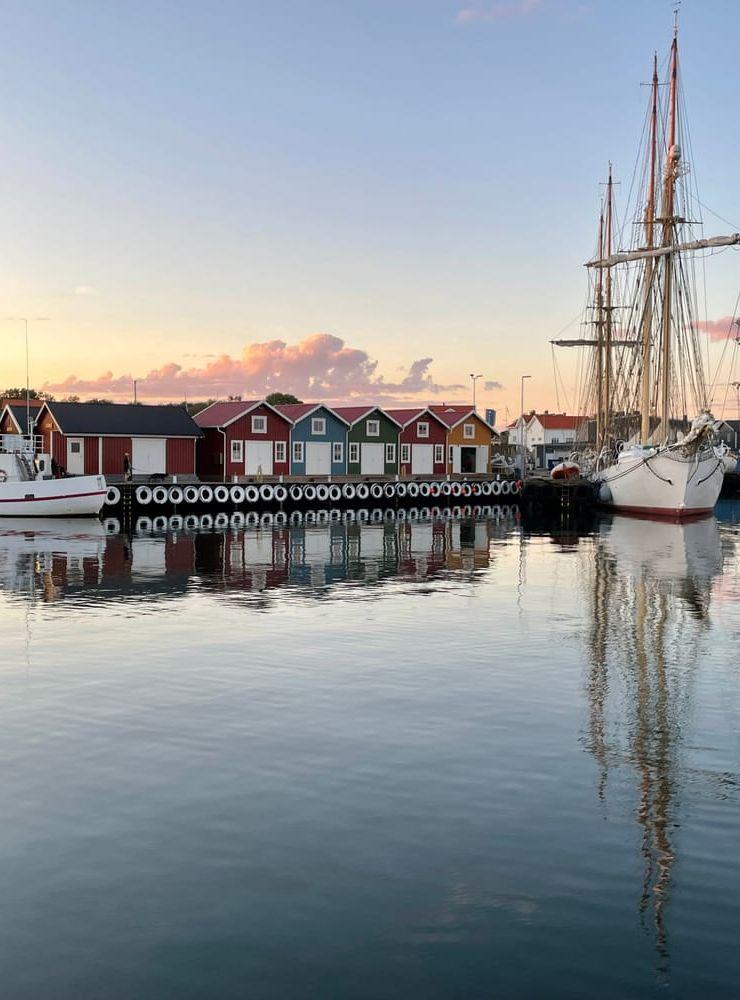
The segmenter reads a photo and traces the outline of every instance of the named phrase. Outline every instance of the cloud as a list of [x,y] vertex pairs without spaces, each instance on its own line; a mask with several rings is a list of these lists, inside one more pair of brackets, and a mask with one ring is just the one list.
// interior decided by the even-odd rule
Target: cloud
[[497,381],[486,381],[484,384],[484,391],[492,391],[501,390],[504,388],[503,384]]
[[731,335],[732,328],[735,326],[735,336],[740,335],[740,330],[737,326],[737,319],[731,316],[727,316],[716,320],[697,321],[695,327],[698,331],[708,333],[711,340],[715,341],[724,340]]
[[544,6],[545,0],[496,0],[486,3],[479,0],[475,0],[468,6],[463,8],[457,13],[456,21],[463,24],[474,22],[494,22],[514,19],[527,16]]
[[[290,392],[305,400],[376,402],[387,403],[403,401],[421,396],[427,399],[444,393],[448,395],[464,388],[462,384],[438,384],[430,373],[431,356],[414,360],[398,381],[388,381],[378,371],[378,363],[363,349],[348,347],[341,338],[328,334],[314,334],[292,345],[278,339],[247,344],[239,359],[222,353],[201,367],[184,367],[174,362],[167,363],[143,376],[137,375],[139,397],[153,401],[222,397],[233,394],[258,398],[275,391]],[[133,393],[133,374],[115,375],[108,370],[93,380],[71,375],[58,382],[45,383],[43,389],[56,394],[92,395],[129,400]]]
[[96,294],[96,289],[91,285],[87,285],[83,284],[75,287],[73,294],[76,296],[82,296],[80,297],[90,296]]

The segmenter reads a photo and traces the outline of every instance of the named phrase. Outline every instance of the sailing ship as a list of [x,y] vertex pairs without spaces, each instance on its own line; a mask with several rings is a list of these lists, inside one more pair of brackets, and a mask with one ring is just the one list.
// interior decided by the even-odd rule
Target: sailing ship
[[637,164],[633,224],[621,230],[634,233],[624,249],[618,249],[611,164],[599,225],[597,253],[586,265],[592,278],[593,300],[589,308],[593,339],[551,342],[555,345],[587,347],[580,411],[596,418],[584,418],[576,462],[598,486],[600,502],[627,512],[681,519],[710,513],[718,499],[724,476],[723,446],[718,444],[696,320],[696,296],[692,262],[700,252],[740,244],[740,234],[692,239],[697,199],[684,149],[689,149],[679,86],[678,31],[675,23],[664,100],[661,96],[657,60],[655,56],[644,146]]

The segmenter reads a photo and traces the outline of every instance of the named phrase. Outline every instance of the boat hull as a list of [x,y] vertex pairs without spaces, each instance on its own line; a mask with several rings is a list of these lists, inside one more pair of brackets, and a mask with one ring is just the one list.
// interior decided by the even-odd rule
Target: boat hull
[[105,479],[100,476],[80,476],[56,480],[38,480],[0,483],[0,517],[53,517],[95,517],[99,515],[104,503],[107,489]]
[[602,483],[601,501],[615,510],[659,518],[682,520],[701,517],[711,513],[719,497],[724,475],[723,460],[713,453],[684,458],[671,451],[654,453],[623,453],[616,464],[604,470],[599,477]]

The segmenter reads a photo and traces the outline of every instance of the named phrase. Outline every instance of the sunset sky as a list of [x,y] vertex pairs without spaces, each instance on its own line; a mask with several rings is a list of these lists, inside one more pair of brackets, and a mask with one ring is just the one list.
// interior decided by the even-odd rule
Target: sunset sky
[[[600,193],[610,158],[623,189],[629,186],[644,114],[653,48],[664,56],[670,42],[672,14],[668,0],[310,0],[252,2],[169,0],[4,0],[0,20],[4,40],[0,108],[4,139],[0,190],[3,321],[0,388],[25,381],[22,326],[8,317],[31,317],[32,383],[55,393],[130,399],[136,377],[141,401],[291,391],[305,399],[468,400],[471,372],[482,373],[478,401],[516,416],[521,373],[532,374],[526,401],[541,408],[556,406],[549,340],[575,319],[582,308]],[[734,0],[685,0],[681,14],[682,69],[707,235],[740,230],[738,195],[740,81],[736,73],[740,7]],[[735,315],[740,256],[732,250],[707,269],[707,318],[714,323]]]

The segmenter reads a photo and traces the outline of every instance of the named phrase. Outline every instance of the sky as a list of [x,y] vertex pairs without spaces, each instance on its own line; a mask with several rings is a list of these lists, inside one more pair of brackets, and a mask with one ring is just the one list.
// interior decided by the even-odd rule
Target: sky
[[[618,181],[629,182],[644,116],[653,50],[668,51],[673,9],[669,0],[277,0],[254,2],[168,0],[5,0],[1,9],[0,114],[5,139],[0,184],[1,386],[25,381],[22,316],[30,318],[32,384],[56,393],[130,400],[137,378],[139,401],[263,394],[277,388],[310,399],[394,402],[467,401],[472,397],[470,373],[479,374],[477,402],[513,418],[519,410],[520,375],[528,373],[526,407],[573,409],[574,375],[564,360],[564,391],[555,392],[550,340],[566,329],[577,336],[601,192],[610,159]],[[740,7],[734,0],[684,0],[681,12],[682,70],[702,201],[730,222],[740,218],[738,195],[740,78],[735,73]],[[740,260],[732,250],[719,258],[708,279],[707,324],[735,315]],[[740,230],[708,214],[706,234]]]

